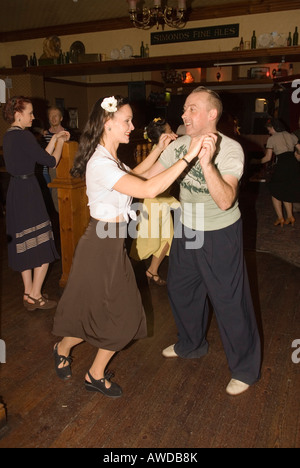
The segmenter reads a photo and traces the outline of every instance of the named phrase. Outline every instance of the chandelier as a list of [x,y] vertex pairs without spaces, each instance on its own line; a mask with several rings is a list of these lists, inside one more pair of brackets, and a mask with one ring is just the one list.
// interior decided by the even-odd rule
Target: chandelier
[[187,9],[186,4],[186,0],[178,0],[178,7],[176,8],[167,6],[162,7],[162,0],[154,0],[154,7],[143,7],[142,11],[137,9],[137,0],[127,0],[129,5],[130,20],[135,27],[141,29],[149,29],[156,25],[158,30],[160,25],[164,26],[166,24],[170,27],[179,29],[184,27],[186,24],[186,13]]

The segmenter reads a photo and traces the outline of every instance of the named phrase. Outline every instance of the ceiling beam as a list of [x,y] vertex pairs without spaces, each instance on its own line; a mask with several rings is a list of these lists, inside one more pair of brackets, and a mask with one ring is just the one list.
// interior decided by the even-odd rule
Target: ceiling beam
[[[128,16],[121,18],[101,20],[87,22],[62,25],[23,30],[4,32],[0,34],[0,42],[11,42],[38,38],[42,38],[54,35],[60,36],[67,35],[82,34],[92,32],[108,31],[124,29],[128,29],[133,27]],[[189,12],[189,21],[196,21],[206,19],[211,19],[235,16],[242,16],[252,14],[257,14],[300,9],[300,0],[257,0],[251,1],[247,0],[242,3],[229,3],[226,5],[221,5],[207,6],[202,8],[198,8]]]
[[240,16],[255,14],[269,13],[273,12],[295,10],[300,9],[300,0],[257,0],[247,1],[240,3],[230,3],[230,0],[229,0],[228,4],[214,5],[196,9],[190,13],[189,21],[194,21],[204,19],[221,18],[223,17]]

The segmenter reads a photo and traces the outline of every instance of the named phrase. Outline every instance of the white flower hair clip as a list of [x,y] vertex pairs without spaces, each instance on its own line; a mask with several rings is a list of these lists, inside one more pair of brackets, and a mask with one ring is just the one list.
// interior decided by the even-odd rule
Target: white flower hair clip
[[113,95],[112,97],[106,98],[102,101],[101,106],[103,109],[109,113],[114,113],[118,110],[117,107],[117,101],[115,97]]

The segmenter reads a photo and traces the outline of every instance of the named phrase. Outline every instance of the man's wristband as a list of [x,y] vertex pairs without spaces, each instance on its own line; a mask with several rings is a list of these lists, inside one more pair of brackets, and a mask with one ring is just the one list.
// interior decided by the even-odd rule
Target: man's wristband
[[183,160],[187,165],[188,167],[190,163],[184,156],[183,158],[180,159]]

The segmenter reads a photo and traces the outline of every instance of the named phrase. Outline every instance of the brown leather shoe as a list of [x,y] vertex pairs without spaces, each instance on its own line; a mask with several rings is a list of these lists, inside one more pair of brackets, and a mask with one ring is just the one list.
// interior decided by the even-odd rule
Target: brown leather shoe
[[146,274],[148,281],[149,285],[152,281],[153,284],[160,286],[166,286],[167,282],[161,278],[160,277],[158,274],[153,274],[148,270],[147,269]]
[[[27,299],[24,299],[24,296],[28,297],[26,298],[30,297],[30,294],[26,293],[24,293],[23,296],[23,304],[26,309],[27,309],[28,302]],[[44,293],[43,296],[44,298],[48,299],[48,294]]]
[[46,310],[55,308],[57,306],[57,302],[55,301],[50,300],[45,297],[41,296],[39,299],[35,299],[30,296],[27,298],[35,302],[33,303],[27,302],[26,304],[24,303],[25,306],[28,311],[33,311],[37,309],[39,309]]

